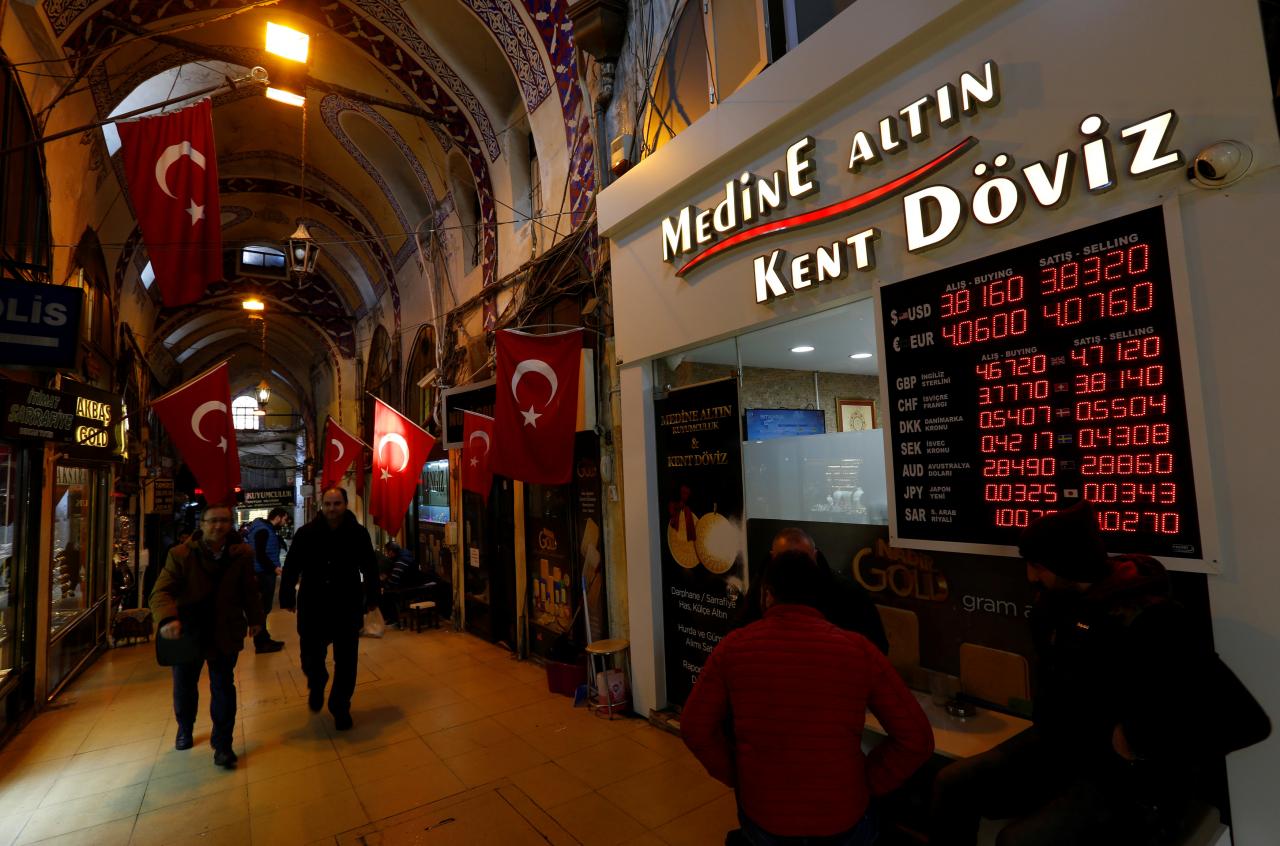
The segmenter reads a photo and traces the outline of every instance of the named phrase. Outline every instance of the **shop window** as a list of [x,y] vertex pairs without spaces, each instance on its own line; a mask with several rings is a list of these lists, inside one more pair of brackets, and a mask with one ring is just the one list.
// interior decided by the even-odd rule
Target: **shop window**
[[241,249],[238,256],[237,271],[239,275],[262,276],[277,278],[287,278],[288,274],[285,259],[285,254],[277,248],[263,245],[250,245]]
[[644,131],[644,155],[650,154],[759,74],[767,65],[795,47],[855,1],[848,0],[688,0],[664,49],[655,82],[651,90]]
[[255,397],[245,395],[233,399],[232,403],[233,425],[236,430],[256,430],[260,428],[259,422],[261,418],[256,413],[259,407]]
[[434,418],[437,389],[430,383],[434,380],[437,367],[437,358],[435,344],[435,334],[432,326],[425,325],[420,328],[412,349],[405,385],[405,412],[416,422],[426,427]]
[[53,511],[51,569],[51,611],[49,621],[50,637],[55,636],[76,621],[103,596],[104,552],[103,510],[106,500],[104,488],[103,471],[84,467],[59,464],[56,468]]
[[787,50],[793,49],[837,15],[852,5],[855,0],[783,0],[783,10]]
[[0,149],[11,151],[0,158],[0,270],[24,278],[47,276],[52,267],[50,227],[41,148],[33,143],[39,139],[20,85],[7,61],[0,82]]
[[15,552],[15,529],[17,520],[16,455],[9,446],[0,445],[0,682],[4,681],[14,666],[16,658],[16,647],[19,636],[17,606],[20,598],[16,589],[19,565]]
[[424,466],[419,491],[419,519],[428,522],[442,524],[449,522],[450,518],[449,495],[449,463],[447,459],[427,461]]

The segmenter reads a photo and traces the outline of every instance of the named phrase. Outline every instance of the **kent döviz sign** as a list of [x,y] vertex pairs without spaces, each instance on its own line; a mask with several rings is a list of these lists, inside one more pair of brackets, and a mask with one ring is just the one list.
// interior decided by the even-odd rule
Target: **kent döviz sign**
[[[784,168],[762,178],[746,171],[725,184],[723,197],[712,209],[689,206],[661,221],[663,261],[673,264],[686,255],[675,274],[681,278],[726,251],[768,237],[845,217],[901,196],[907,251],[916,254],[947,243],[960,234],[969,217],[988,229],[1005,226],[1018,219],[1029,204],[1052,210],[1067,203],[1078,180],[1089,194],[1102,194],[1114,188],[1121,173],[1139,180],[1183,165],[1183,153],[1168,146],[1177,121],[1174,111],[1168,110],[1112,131],[1104,116],[1087,114],[1077,125],[1083,139],[1078,149],[1061,150],[1049,158],[1018,167],[1007,153],[997,152],[989,162],[977,162],[971,172],[982,181],[970,195],[946,184],[924,185],[979,144],[972,134],[925,164],[833,204],[780,218],[789,201],[805,199],[819,192],[814,138],[807,136],[787,147]],[[947,83],[880,120],[874,129],[856,131],[850,141],[847,171],[862,177],[876,172],[885,159],[929,139],[932,127],[947,128],[1001,103],[1000,77],[996,63],[988,60],[979,72],[963,72],[956,83]],[[779,248],[752,259],[755,297],[758,304],[849,275],[850,270],[869,271],[875,268],[875,243],[882,233],[873,226],[791,257]],[[1127,161],[1118,161],[1117,153],[1128,147]]]

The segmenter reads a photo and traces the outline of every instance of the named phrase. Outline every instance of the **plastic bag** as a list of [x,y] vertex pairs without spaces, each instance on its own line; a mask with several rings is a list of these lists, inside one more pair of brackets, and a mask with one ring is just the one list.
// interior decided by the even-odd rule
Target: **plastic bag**
[[361,636],[380,638],[384,636],[386,629],[386,625],[384,619],[380,610],[376,608],[365,614],[363,627],[360,632]]

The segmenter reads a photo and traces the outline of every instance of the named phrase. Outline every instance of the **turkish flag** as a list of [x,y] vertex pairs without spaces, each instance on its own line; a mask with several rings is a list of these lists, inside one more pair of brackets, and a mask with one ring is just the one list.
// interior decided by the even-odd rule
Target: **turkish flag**
[[464,411],[464,439],[462,459],[462,488],[482,495],[486,502],[492,486],[493,472],[489,463],[492,451],[494,419],[471,411]]
[[435,438],[380,400],[375,400],[373,463],[373,476],[369,504],[370,515],[378,526],[393,535],[399,534],[408,505],[421,479],[422,469],[435,442]]
[[199,301],[210,283],[223,279],[220,203],[210,100],[206,99],[186,108],[154,117],[117,123],[126,178],[137,218],[164,305],[171,308]]
[[240,468],[230,403],[228,364],[224,362],[151,402],[151,407],[161,421],[202,488],[208,504],[233,504],[235,490],[240,484]]
[[[347,432],[329,416],[325,428],[325,446],[321,485],[321,492],[338,485],[354,460],[359,456],[366,447],[364,443]],[[359,466],[363,466],[363,460]]]
[[496,394],[492,472],[525,482],[543,484],[565,484],[571,480],[577,415],[582,343],[582,329],[546,335],[533,335],[511,330],[497,332]]

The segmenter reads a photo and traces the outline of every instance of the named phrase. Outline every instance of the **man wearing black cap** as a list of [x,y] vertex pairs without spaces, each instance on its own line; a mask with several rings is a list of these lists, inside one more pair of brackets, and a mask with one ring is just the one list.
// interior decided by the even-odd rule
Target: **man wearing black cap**
[[1176,786],[1187,784],[1188,767],[1204,759],[1184,710],[1171,708],[1187,678],[1178,666],[1196,651],[1190,624],[1180,605],[1170,600],[1168,574],[1159,562],[1142,554],[1108,558],[1091,504],[1085,502],[1041,518],[1023,531],[1019,547],[1030,580],[1040,588],[1030,619],[1038,660],[1033,727],[984,754],[945,767],[935,781],[929,846],[973,846],[980,817],[1010,821],[997,839],[1000,846],[1051,846],[1147,843],[1154,823],[1150,816],[1154,804],[1167,804]]

